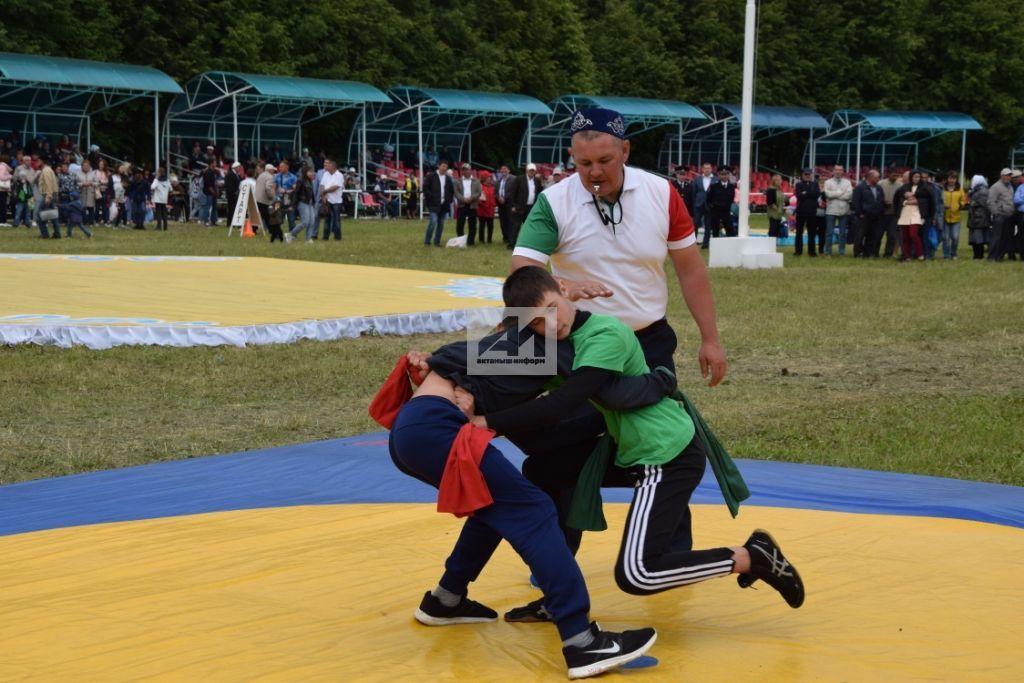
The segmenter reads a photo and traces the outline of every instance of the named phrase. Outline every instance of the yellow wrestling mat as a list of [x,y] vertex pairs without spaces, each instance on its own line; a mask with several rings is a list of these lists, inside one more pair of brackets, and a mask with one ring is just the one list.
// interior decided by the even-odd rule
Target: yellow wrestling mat
[[[421,626],[411,617],[424,591],[435,585],[460,523],[425,504],[347,504],[233,511],[23,533],[0,538],[0,680],[5,681],[437,681],[558,681],[566,678],[556,631],[551,625],[498,623],[434,628]],[[624,595],[616,589],[611,571],[627,506],[607,504],[610,532],[586,535],[579,559],[591,588],[592,617],[610,629],[647,625],[656,626],[660,638],[649,653],[660,661],[656,667],[609,673],[602,681],[666,681],[1019,681],[1024,675],[1020,646],[1024,640],[1024,590],[1019,579],[1024,536],[1022,529],[962,520],[751,507],[733,521],[721,505],[694,505],[696,543],[704,547],[740,543],[755,525],[770,528],[804,578],[808,600],[794,611],[770,588],[740,590],[731,576],[645,598]],[[501,612],[537,597],[522,563],[504,543],[470,594]]]
[[501,298],[500,279],[442,273],[254,257],[71,256],[24,254],[0,254],[0,287],[5,293],[0,306],[0,343],[82,344],[99,349],[121,344],[199,345],[281,343],[304,339],[333,339],[366,333],[401,334],[465,330],[468,319],[485,326],[497,322]]

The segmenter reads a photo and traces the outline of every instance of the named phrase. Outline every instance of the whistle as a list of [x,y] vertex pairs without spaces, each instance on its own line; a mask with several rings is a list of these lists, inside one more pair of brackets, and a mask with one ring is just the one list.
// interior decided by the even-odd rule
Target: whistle
[[599,194],[600,190],[600,184],[593,184],[592,186],[594,195],[595,194]]

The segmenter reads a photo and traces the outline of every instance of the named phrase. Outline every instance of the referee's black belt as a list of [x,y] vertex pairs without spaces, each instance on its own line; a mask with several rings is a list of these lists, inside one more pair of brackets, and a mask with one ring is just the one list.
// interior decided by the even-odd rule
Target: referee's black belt
[[656,333],[670,327],[666,318],[662,318],[641,329],[635,331],[635,334],[638,338]]

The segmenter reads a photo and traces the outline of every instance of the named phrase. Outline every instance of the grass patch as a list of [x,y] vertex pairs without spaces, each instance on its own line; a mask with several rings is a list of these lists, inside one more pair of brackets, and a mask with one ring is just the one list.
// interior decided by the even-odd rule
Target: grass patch
[[[786,268],[780,271],[712,270],[721,333],[730,361],[729,378],[711,391],[700,383],[695,358],[697,335],[676,287],[672,292],[669,316],[681,337],[677,361],[682,383],[735,456],[917,473],[1024,485],[1024,380],[1013,362],[1024,355],[1024,326],[1018,314],[1024,301],[1024,274],[1019,263],[992,264],[968,260],[914,263],[795,257],[787,249]],[[168,348],[122,347],[102,352],[34,346],[0,347],[0,483],[345,436],[375,430],[364,409],[398,354],[410,348],[432,349],[459,335],[423,335],[412,337],[379,337],[246,348]],[[40,240],[24,229],[0,230],[0,252],[260,256],[503,276],[510,253],[498,244],[457,251],[422,247],[422,221],[345,221],[343,242],[282,245],[225,237],[226,230],[174,225],[165,233],[99,229],[94,240]]]

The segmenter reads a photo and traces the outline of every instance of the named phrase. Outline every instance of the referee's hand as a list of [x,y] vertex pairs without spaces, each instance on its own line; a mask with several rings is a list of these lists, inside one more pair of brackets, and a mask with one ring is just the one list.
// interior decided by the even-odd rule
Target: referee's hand
[[591,280],[577,281],[564,278],[557,278],[562,290],[562,294],[571,301],[577,301],[583,299],[591,299],[599,297],[609,297],[613,295],[612,291],[601,283],[597,281]]
[[725,354],[719,343],[715,342],[703,342],[700,348],[699,355],[699,360],[702,377],[706,378],[711,377],[707,386],[712,387],[718,385],[727,374],[727,362]]

